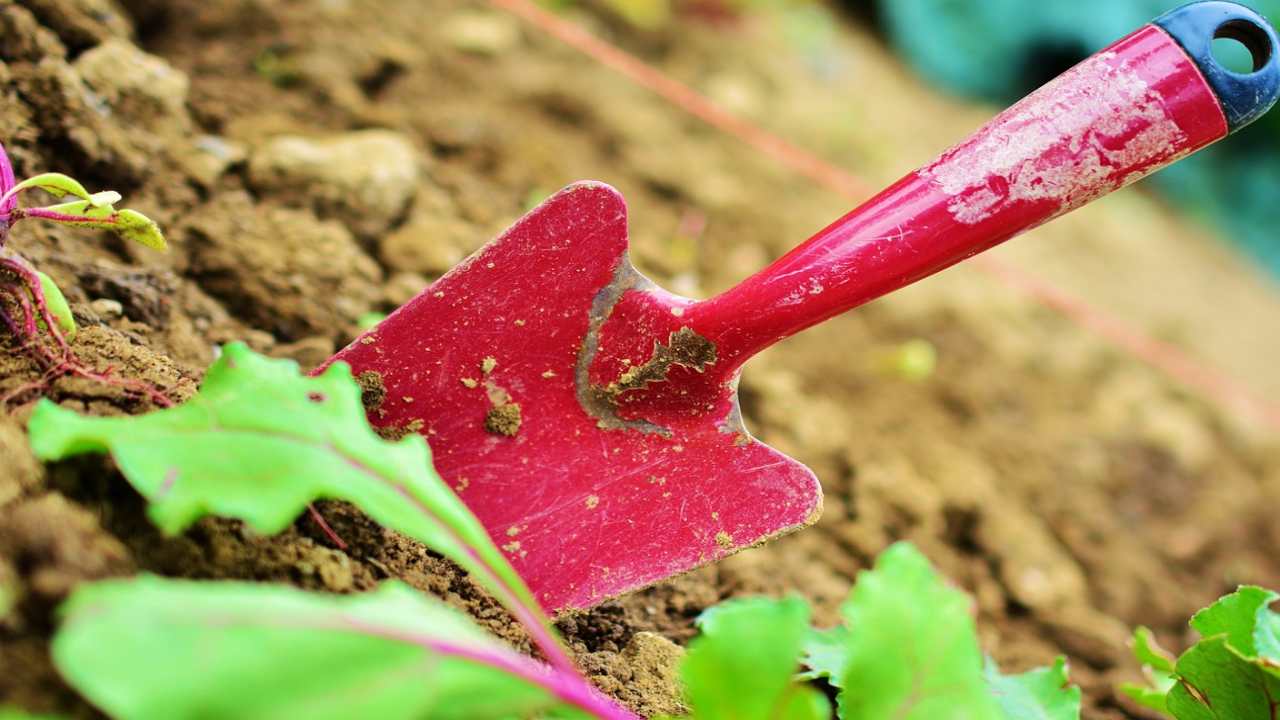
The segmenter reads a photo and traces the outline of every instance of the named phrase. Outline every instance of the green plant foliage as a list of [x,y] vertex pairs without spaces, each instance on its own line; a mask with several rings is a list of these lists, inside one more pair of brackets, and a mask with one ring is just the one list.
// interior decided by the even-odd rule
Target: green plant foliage
[[1142,706],[1161,712],[1167,712],[1166,698],[1169,691],[1176,682],[1174,674],[1176,659],[1157,644],[1151,631],[1143,626],[1135,630],[1132,642],[1134,657],[1141,665],[1148,684],[1123,683],[1119,690]]
[[226,346],[217,362],[210,367],[199,393],[181,406],[139,417],[96,418],[77,415],[46,400],[37,405],[29,424],[30,439],[37,456],[48,461],[85,453],[109,451],[127,480],[148,500],[148,515],[166,534],[178,533],[206,514],[239,518],[261,533],[274,534],[289,526],[310,502],[323,497],[352,501],[379,523],[423,542],[468,569],[525,621],[533,618],[535,629],[548,626],[530,592],[471,513],[434,472],[425,439],[414,433],[394,443],[383,440],[367,424],[359,390],[346,364],[334,364],[318,377],[302,377],[295,362],[258,356],[240,342]]
[[372,329],[388,316],[384,313],[378,312],[365,312],[358,317],[356,323],[361,330],[365,330]]
[[[847,658],[847,648],[850,642],[850,629],[843,624],[832,628],[811,630],[805,641],[802,656],[802,665],[807,669],[798,675],[798,679],[807,680],[821,679],[838,691],[843,690]],[[841,719],[846,717],[843,692],[838,692],[836,700],[836,716]]]
[[75,322],[68,303],[60,289],[50,277],[41,271],[36,271],[39,278],[45,302],[51,314],[56,321],[63,335],[68,341],[74,339],[77,329]]
[[643,30],[656,30],[668,24],[672,16],[672,8],[670,0],[604,0],[604,4],[627,22],[636,27]]
[[1034,669],[1027,672],[1011,676],[1001,674],[994,661],[988,661],[986,668],[986,681],[1007,720],[1078,720],[1080,715],[1081,691],[1079,687],[1070,685],[1065,657],[1058,657],[1052,666]]
[[1212,605],[1198,612],[1191,618],[1190,625],[1204,638],[1226,635],[1228,644],[1245,655],[1252,656],[1257,654],[1254,636],[1255,630],[1261,625],[1260,620],[1274,614],[1267,607],[1280,596],[1273,592],[1256,586],[1242,586],[1235,592],[1221,598]]
[[1179,682],[1171,688],[1167,697],[1167,710],[1179,720],[1275,720],[1271,698],[1280,698],[1280,671],[1275,664],[1280,658],[1270,659],[1245,656],[1229,644],[1227,636],[1222,635],[1199,642],[1180,656],[1176,668]]
[[937,575],[922,554],[910,545],[896,544],[880,555],[873,570],[860,573],[843,613],[852,631],[849,635],[842,694],[847,716],[861,720],[927,720],[944,717],[968,720],[998,720],[1001,712],[986,683],[968,596],[946,585]]
[[116,210],[112,205],[95,204],[94,200],[77,200],[65,203],[26,211],[33,217],[39,217],[75,227],[108,230],[127,240],[137,242],[152,249],[167,250],[167,244],[157,224],[142,213],[129,209]]
[[51,646],[54,663],[67,681],[101,709],[118,719],[279,718],[378,718],[382,720],[430,718],[474,720],[540,716],[556,707],[558,717],[591,717],[564,705],[548,691],[511,670],[545,674],[546,669],[498,642],[462,614],[393,580],[371,593],[352,596],[326,596],[269,584],[186,581],[145,576],[82,585],[60,609],[63,622]]
[[805,640],[810,631],[808,626],[809,610],[803,599],[792,597],[787,599],[747,598],[728,601],[708,610],[699,618],[700,636],[691,642],[681,668],[688,703],[696,720],[821,720],[829,717],[830,709],[826,698],[815,689],[796,682],[794,677]]
[[50,172],[28,178],[16,184],[0,197],[0,205],[12,201],[22,192],[33,189],[40,189],[56,198],[71,196],[79,199],[70,202],[18,211],[17,217],[35,217],[73,226],[109,230],[128,240],[134,241],[154,249],[163,250],[168,247],[157,224],[143,214],[130,209],[116,210],[113,205],[121,200],[121,195],[113,190],[91,193],[78,181],[62,173]]
[[1135,633],[1133,644],[1135,657],[1143,666],[1148,682],[1146,686],[1124,684],[1120,690],[1142,705],[1171,715],[1178,720],[1275,720],[1275,700],[1280,697],[1280,615],[1270,609],[1280,594],[1255,586],[1242,586],[1193,616],[1189,624],[1202,636],[1200,640],[1175,660],[1155,643],[1149,630],[1140,627]]
[[1271,658],[1280,658],[1280,614],[1266,610],[1257,614],[1257,623],[1254,629],[1253,636],[1256,651],[1259,656]]
[[806,669],[800,676],[803,679],[824,679],[835,687],[839,687],[844,678],[847,659],[846,649],[850,639],[850,629],[846,626],[840,625],[832,628],[811,630],[804,643],[802,661]]
[[1168,711],[1180,720],[1274,720],[1274,699],[1280,698],[1280,654],[1276,653],[1275,635],[1278,616],[1268,607],[1280,594],[1254,586],[1244,586],[1195,615],[1189,623],[1203,638],[1180,656],[1174,669],[1177,681],[1169,691],[1166,700]]
[[1145,627],[1140,627],[1135,630],[1132,645],[1135,658],[1144,665],[1149,666],[1155,670],[1166,673],[1173,673],[1176,659],[1156,642],[1153,632]]
[[120,200],[120,194],[112,192],[99,193],[97,198],[92,194],[78,181],[62,173],[50,172],[30,177],[16,184],[8,191],[7,195],[12,196],[31,189],[40,189],[56,198],[62,198],[69,195],[88,201],[93,201],[97,207],[104,203],[110,205]]
[[1002,675],[993,662],[983,663],[967,595],[946,585],[919,551],[904,542],[884,551],[871,571],[861,573],[843,609],[847,625],[810,634],[805,643],[804,665],[809,669],[802,678],[825,678],[837,691],[837,717],[861,720],[922,720],[944,717],[962,720],[1075,720],[1080,715],[1081,689],[1068,684],[1066,661],[1060,657],[1054,665],[1013,676]]
[[923,382],[933,375],[936,369],[938,359],[936,347],[928,340],[917,338],[903,343],[892,349],[884,358],[883,367],[887,375],[914,382]]

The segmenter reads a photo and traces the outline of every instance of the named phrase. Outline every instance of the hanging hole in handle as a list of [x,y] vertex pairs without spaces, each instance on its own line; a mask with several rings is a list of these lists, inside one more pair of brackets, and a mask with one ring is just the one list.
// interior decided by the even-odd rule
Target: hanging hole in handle
[[1235,19],[1222,24],[1215,30],[1212,52],[1215,61],[1228,71],[1240,74],[1249,74],[1262,70],[1271,59],[1272,49],[1271,39],[1264,29],[1247,20]]

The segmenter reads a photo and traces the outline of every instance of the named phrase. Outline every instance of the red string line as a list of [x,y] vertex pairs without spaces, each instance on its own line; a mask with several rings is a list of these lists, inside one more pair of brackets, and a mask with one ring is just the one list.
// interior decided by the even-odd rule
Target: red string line
[[[532,0],[489,0],[495,6],[513,14],[715,128],[737,138],[785,166],[855,203],[872,196],[872,187],[858,177],[721,108],[696,91],[632,55],[592,35],[583,28],[536,5]],[[993,256],[983,255],[973,258],[970,263],[1011,288],[1053,310],[1183,384],[1194,389],[1223,406],[1247,412],[1280,431],[1280,407],[1256,397],[1248,387],[1194,359],[1176,347],[1142,333],[1059,288]]]

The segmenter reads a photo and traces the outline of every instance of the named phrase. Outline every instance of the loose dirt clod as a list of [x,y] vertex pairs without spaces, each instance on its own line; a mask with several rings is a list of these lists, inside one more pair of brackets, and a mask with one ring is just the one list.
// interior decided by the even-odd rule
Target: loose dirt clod
[[375,412],[381,409],[387,393],[382,377],[379,373],[372,371],[363,371],[354,378],[362,390],[362,402],[367,412]]
[[513,437],[518,433],[522,423],[520,405],[516,403],[509,403],[491,408],[486,415],[484,423],[486,431],[494,434]]

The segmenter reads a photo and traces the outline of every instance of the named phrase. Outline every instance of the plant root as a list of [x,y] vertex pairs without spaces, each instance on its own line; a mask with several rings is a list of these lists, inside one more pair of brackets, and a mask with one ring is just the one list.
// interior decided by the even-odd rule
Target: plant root
[[148,400],[157,407],[166,408],[174,405],[174,401],[159,388],[149,383],[118,377],[111,366],[101,370],[88,366],[75,353],[48,307],[38,274],[28,262],[13,251],[0,247],[0,323],[8,332],[18,351],[27,355],[44,371],[39,379],[21,386],[0,397],[0,407],[25,404],[48,393],[53,383],[61,377],[72,376],[119,388],[131,395]]

